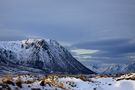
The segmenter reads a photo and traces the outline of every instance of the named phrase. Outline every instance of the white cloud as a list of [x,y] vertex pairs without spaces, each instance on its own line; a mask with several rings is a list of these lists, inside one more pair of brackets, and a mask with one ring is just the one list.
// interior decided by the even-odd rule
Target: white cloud
[[[93,57],[88,54],[93,54],[98,52],[100,50],[96,50],[84,49],[74,49],[70,51],[72,52],[74,57],[77,59],[81,61],[87,61],[93,58]],[[89,55],[84,55],[87,54]]]
[[77,55],[79,56],[73,56],[76,58],[80,60],[81,58],[81,60],[84,59],[89,59],[93,57],[91,56],[84,55],[82,56]]
[[85,54],[93,54],[99,52],[99,50],[95,50],[85,49],[75,49],[70,51],[78,55]]
[[134,59],[135,59],[135,56],[129,56],[129,58]]

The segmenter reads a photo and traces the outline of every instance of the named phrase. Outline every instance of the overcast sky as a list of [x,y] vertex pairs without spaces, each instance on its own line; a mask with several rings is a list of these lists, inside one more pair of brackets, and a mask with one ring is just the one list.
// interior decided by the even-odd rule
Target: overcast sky
[[39,0],[0,0],[0,40],[19,40],[31,37],[32,38],[45,38],[54,39],[58,41],[64,45],[71,45],[71,51],[75,57],[81,61],[85,64],[94,63],[127,63],[135,61],[135,0]]

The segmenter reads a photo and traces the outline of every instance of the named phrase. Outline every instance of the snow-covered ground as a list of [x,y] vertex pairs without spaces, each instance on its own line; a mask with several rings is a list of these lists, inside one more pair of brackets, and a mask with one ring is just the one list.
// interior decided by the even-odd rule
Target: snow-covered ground
[[[111,78],[101,78],[92,80],[95,82],[93,82],[83,81],[79,79],[73,78],[61,78],[63,79],[59,79],[63,82],[64,82],[65,87],[70,88],[72,89],[70,90],[135,90],[135,81],[129,80],[125,80],[117,81]],[[70,85],[66,84],[66,82],[70,82],[74,83],[75,87],[71,87]]]
[[[4,90],[2,89],[1,89],[5,84],[8,85],[11,90],[16,90],[17,87],[17,90],[135,90],[135,80],[134,82],[133,78],[135,75],[135,74],[129,74],[131,75],[126,75],[119,77],[115,78],[109,77],[96,78],[96,77],[91,78],[83,79],[79,77],[67,76],[62,77],[54,76],[45,77],[43,76],[38,76],[26,75],[16,76],[11,77],[1,78],[2,82],[5,82],[2,84],[1,82],[0,86],[0,90]],[[17,82],[20,81],[21,81],[21,87],[19,86]],[[132,78],[133,79],[129,79],[128,77]],[[120,78],[121,78],[121,80],[117,80]],[[129,80],[126,80],[127,77]],[[11,83],[12,82],[14,83],[14,85]],[[9,82],[10,80],[11,82]]]

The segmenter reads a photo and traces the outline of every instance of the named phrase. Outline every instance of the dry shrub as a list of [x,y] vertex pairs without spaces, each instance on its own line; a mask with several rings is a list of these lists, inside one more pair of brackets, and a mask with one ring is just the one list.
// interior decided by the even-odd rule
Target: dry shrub
[[124,78],[120,78],[116,79],[116,81],[125,80],[135,80],[135,77],[122,77]]
[[14,82],[13,82],[9,80],[5,80],[4,82],[3,80],[3,83],[13,85],[14,86],[15,85]]
[[5,77],[2,79],[2,83],[7,84],[13,85],[14,86],[15,85],[12,79],[7,77]]
[[90,77],[82,75],[79,75],[79,77],[76,77],[82,80],[83,81],[93,82],[93,81]]
[[88,81],[87,77],[82,75],[80,75],[79,78],[83,81]]
[[44,79],[46,80],[41,80],[40,83],[41,86],[49,85],[50,86],[54,85],[51,80]]
[[63,84],[63,83],[58,82],[57,79],[58,81],[58,77],[55,75],[49,75],[45,77],[40,81],[40,85],[43,86],[47,85],[52,86],[58,87],[64,89],[62,90],[66,90]]
[[135,77],[130,77],[128,78],[124,78],[127,80],[135,80]]
[[45,86],[47,84],[50,86],[55,86],[56,84],[54,79],[48,79],[44,80],[44,82]]
[[42,90],[39,88],[31,88],[31,90]]
[[116,79],[116,81],[119,81],[124,79]]
[[43,80],[41,80],[40,83],[41,86],[45,86],[45,81]]
[[57,86],[62,89],[65,90],[66,90],[66,89],[63,84],[64,83],[58,83]]
[[30,84],[31,84],[35,82],[35,80],[28,80],[23,83]]
[[43,81],[44,81],[45,86],[47,84],[51,86],[55,86],[56,84],[54,75],[48,75],[48,76],[44,78],[44,80],[41,80],[43,85]]
[[22,88],[22,81],[21,80],[17,80],[16,83],[17,86],[21,88]]
[[0,79],[0,83],[3,83],[3,80],[2,82],[3,78],[1,76]]

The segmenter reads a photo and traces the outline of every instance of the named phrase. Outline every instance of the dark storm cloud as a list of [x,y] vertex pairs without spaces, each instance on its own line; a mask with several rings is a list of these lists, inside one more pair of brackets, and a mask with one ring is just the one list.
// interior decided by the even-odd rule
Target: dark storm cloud
[[124,39],[110,39],[106,40],[94,41],[83,43],[81,43],[74,46],[76,46],[80,48],[89,49],[99,50],[104,51],[109,51],[107,52],[111,51],[111,53],[117,53],[115,54],[119,53],[117,54],[121,53],[125,54],[123,53],[130,53],[135,52],[135,40],[133,39],[126,39],[122,38]]
[[70,43],[87,41],[92,40],[97,40],[101,38],[115,38],[113,37],[120,38],[134,38],[135,20],[134,15],[135,17],[135,1],[133,0],[104,0],[100,1],[96,0],[84,0],[86,1],[78,0],[67,0],[69,1],[57,0],[40,1],[34,0],[13,0],[15,1],[7,0],[1,0],[0,3],[0,25],[7,28],[11,29],[15,29],[19,31],[24,32],[27,37],[27,35],[34,36],[38,36],[55,39],[61,41],[69,42]]
[[88,57],[87,62],[91,62],[91,60],[93,61],[94,59],[97,63],[98,60],[101,64],[101,62],[104,63],[130,63],[134,61],[135,59],[135,58],[130,58],[133,56],[135,56],[135,39],[110,39],[106,40],[94,41],[83,43],[82,43],[74,45],[72,46],[80,49],[94,50],[98,50],[100,51],[92,54],[84,54],[84,56],[91,56],[91,58],[89,58]]

